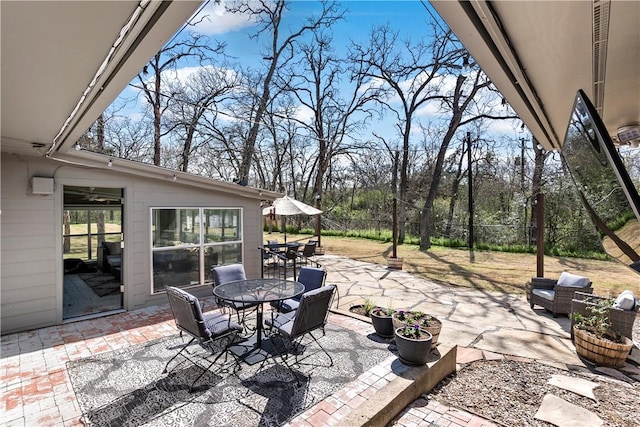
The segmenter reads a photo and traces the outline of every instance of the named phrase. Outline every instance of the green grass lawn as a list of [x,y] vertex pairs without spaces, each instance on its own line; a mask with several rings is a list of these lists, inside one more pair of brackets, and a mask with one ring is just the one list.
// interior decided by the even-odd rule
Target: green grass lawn
[[[472,261],[469,250],[435,246],[423,252],[417,245],[405,245],[397,247],[398,257],[404,258],[403,269],[438,283],[495,291],[514,293],[524,293],[525,285],[532,277],[536,276],[536,255],[515,253],[484,251],[474,251]],[[544,256],[544,277],[557,278],[563,270],[589,277],[594,286],[594,292],[601,295],[617,296],[622,290],[629,289],[636,295],[640,295],[640,275],[621,263],[612,261]],[[358,260],[386,265],[386,258],[392,254],[392,244],[357,238],[322,236],[321,242],[327,253],[339,255]],[[287,235],[287,241],[306,241],[314,237],[307,235]],[[264,240],[278,238],[282,241],[281,235],[264,233]]]

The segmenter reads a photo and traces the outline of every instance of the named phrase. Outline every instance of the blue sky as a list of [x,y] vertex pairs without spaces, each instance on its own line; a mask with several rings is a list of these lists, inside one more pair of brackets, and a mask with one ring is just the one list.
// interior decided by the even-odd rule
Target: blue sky
[[[344,20],[337,22],[332,29],[337,49],[346,48],[351,40],[363,41],[367,38],[372,27],[387,24],[407,35],[413,34],[414,40],[425,32],[425,22],[429,16],[422,3],[416,0],[396,1],[359,0],[339,2],[343,9],[348,9]],[[244,18],[228,13],[223,13],[221,17],[215,13],[216,4],[212,1],[201,12],[209,15],[210,19],[198,25],[196,30],[215,40],[227,42],[227,53],[242,60],[242,62],[252,62],[261,58],[260,50],[262,46],[249,38],[249,34],[256,28]],[[313,13],[317,14],[320,9],[319,1],[299,0],[290,3],[289,8],[282,25],[283,29],[292,28],[297,29],[300,23]],[[428,2],[424,3],[432,10]]]
[[[423,3],[417,0],[396,1],[352,0],[339,3],[343,9],[347,9],[344,20],[336,22],[332,28],[335,49],[338,56],[344,57],[351,40],[365,43],[368,38],[372,27],[388,24],[393,29],[399,31],[399,40],[403,41],[409,37],[414,44],[422,37],[431,33],[429,26],[433,16],[439,18],[427,0]],[[270,42],[268,33],[266,40],[257,41],[248,37],[256,31],[256,26],[245,17],[232,14],[228,12],[221,13],[213,0],[210,0],[193,21],[197,21],[196,31],[206,35],[213,40],[227,43],[226,54],[235,58],[243,65],[261,71],[265,70],[262,51],[266,42]],[[289,34],[288,29],[298,30],[303,22],[311,15],[317,15],[321,9],[320,1],[309,0],[294,0],[288,4],[288,9],[281,25],[282,38]],[[509,134],[513,132],[513,124],[506,121],[500,121],[493,124],[494,132]],[[424,109],[419,113],[425,121],[435,113],[435,104]],[[383,128],[387,129],[386,136],[393,139],[397,139],[394,123],[387,123]],[[136,90],[128,90],[123,96],[130,96]],[[184,67],[197,66],[197,64],[183,64]],[[228,4],[233,0],[222,0],[223,4]],[[381,131],[380,122],[377,131]],[[206,20],[200,17],[207,15]]]

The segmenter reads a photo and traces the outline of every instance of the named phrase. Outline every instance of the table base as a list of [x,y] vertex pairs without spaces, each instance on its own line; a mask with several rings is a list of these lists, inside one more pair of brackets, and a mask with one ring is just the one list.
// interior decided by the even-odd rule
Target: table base
[[279,343],[275,344],[269,338],[262,339],[259,346],[256,335],[255,334],[245,340],[236,343],[230,347],[230,351],[240,358],[244,362],[250,365],[260,363],[269,358],[277,356],[279,353],[283,354],[287,351],[283,344]]

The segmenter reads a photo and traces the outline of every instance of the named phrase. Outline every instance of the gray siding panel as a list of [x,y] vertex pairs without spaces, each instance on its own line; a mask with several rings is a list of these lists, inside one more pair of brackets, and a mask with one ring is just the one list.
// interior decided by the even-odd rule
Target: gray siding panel
[[[174,208],[187,207],[237,207],[243,209],[244,262],[248,277],[259,277],[261,258],[258,248],[262,240],[262,220],[259,199],[218,191],[214,180],[208,190],[185,182],[139,177],[109,169],[88,169],[41,158],[26,159],[8,155],[2,157],[1,206],[0,224],[2,228],[1,268],[2,302],[0,320],[3,334],[59,323],[62,319],[62,282],[63,278],[62,247],[62,189],[64,185],[117,187],[125,189],[123,231],[126,235],[123,256],[123,281],[125,285],[125,309],[130,310],[147,306],[167,303],[165,294],[151,295],[150,234],[150,209],[160,207]],[[54,195],[48,196],[30,195],[29,180],[33,175],[54,177],[55,187]],[[212,293],[208,285],[191,288],[194,293],[203,296]]]

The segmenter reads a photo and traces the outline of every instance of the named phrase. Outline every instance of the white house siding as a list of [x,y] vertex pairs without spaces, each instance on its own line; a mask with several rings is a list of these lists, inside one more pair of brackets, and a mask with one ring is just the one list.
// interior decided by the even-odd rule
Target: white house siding
[[[125,285],[124,308],[130,310],[166,302],[166,295],[151,295],[150,207],[237,207],[243,209],[244,263],[248,277],[259,277],[261,257],[258,248],[262,241],[262,220],[259,200],[216,190],[214,180],[210,190],[192,186],[185,182],[146,178],[109,169],[84,168],[44,159],[22,159],[3,154],[2,163],[1,223],[2,229],[1,264],[1,320],[2,334],[62,323],[63,266],[62,259],[62,227],[63,185],[106,187],[123,187],[125,192],[123,232],[125,236],[123,281]],[[29,184],[31,176],[53,177],[55,181],[55,193],[51,196],[30,195]],[[209,286],[201,286],[190,290],[200,296],[212,294]]]
[[61,268],[61,255],[56,246],[56,235],[62,228],[56,226],[54,211],[55,203],[55,196],[32,195],[29,188],[31,176],[50,176],[54,173],[51,165],[35,159],[31,161],[3,154],[1,165],[1,212],[0,216],[1,248],[0,254],[1,260],[0,279],[1,293],[1,325],[3,333],[28,328],[32,328],[55,324],[62,312],[62,295],[56,286],[57,276]]

